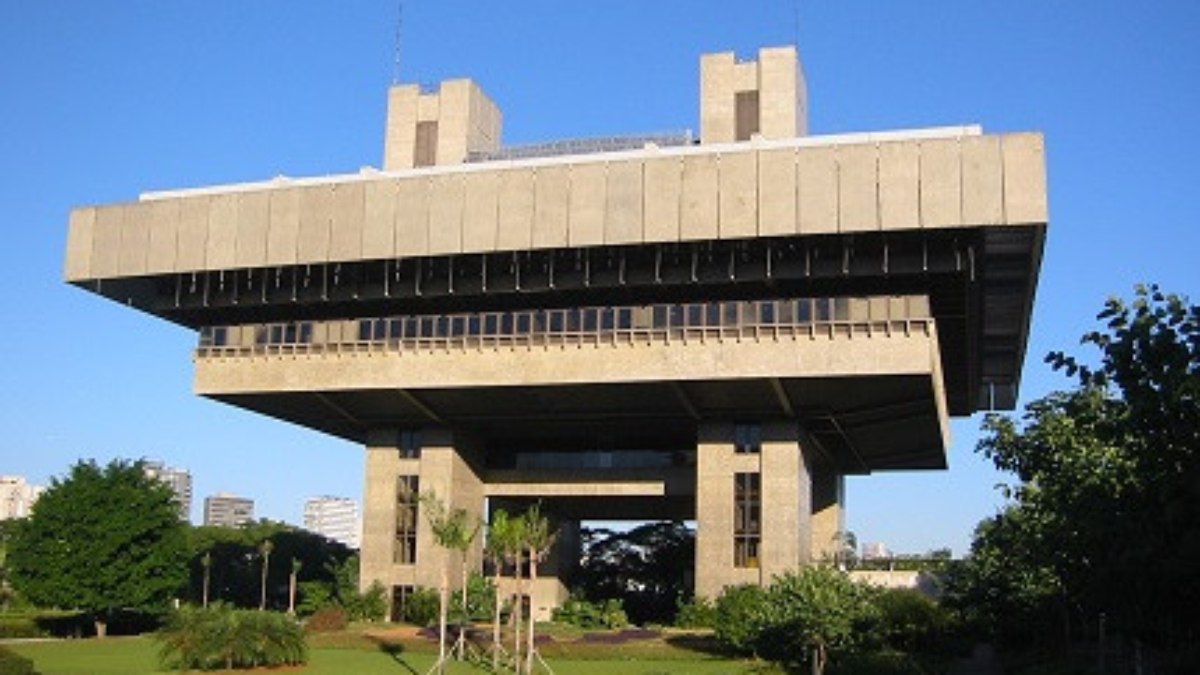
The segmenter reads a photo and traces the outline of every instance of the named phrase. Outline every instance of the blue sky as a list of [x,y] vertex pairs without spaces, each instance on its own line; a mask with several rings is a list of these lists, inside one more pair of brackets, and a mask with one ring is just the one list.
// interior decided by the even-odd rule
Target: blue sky
[[[135,199],[143,191],[356,170],[381,163],[385,94],[394,69],[397,4],[393,1],[320,2],[219,0],[164,2],[0,2],[0,258],[3,386],[0,391],[0,470],[44,482],[80,457],[153,457],[193,470],[197,499],[222,489],[254,497],[261,516],[298,522],[304,497],[327,493],[359,497],[362,484],[362,450],[350,444],[195,397],[191,393],[193,334],[65,285],[60,279],[68,213],[73,206]],[[1136,281],[1152,281],[1199,299],[1200,197],[1200,2],[1051,3],[1043,0],[886,2],[749,2],[614,0],[598,2],[414,0],[404,3],[400,79],[427,83],[461,75],[476,78],[504,110],[506,143],[697,127],[698,58],[703,52],[732,50],[751,56],[757,47],[798,42],[809,81],[810,130],[815,134],[977,123],[990,132],[1036,130],[1046,133],[1051,220],[1025,372],[1024,402],[1067,383],[1040,362],[1049,349],[1073,349],[1108,294],[1128,295]],[[950,471],[874,476],[850,480],[848,525],[864,541],[882,541],[905,553],[946,546],[963,553],[975,523],[996,510],[999,476],[974,454],[979,418],[955,421]]]

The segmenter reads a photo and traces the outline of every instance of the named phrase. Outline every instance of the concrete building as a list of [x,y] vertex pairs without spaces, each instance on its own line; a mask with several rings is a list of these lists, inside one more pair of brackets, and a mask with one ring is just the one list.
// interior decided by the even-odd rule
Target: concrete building
[[230,493],[219,493],[212,496],[206,497],[204,503],[204,517],[203,522],[205,526],[237,527],[254,519],[254,501],[248,498],[240,497]]
[[44,487],[29,484],[24,476],[10,475],[0,476],[0,520],[18,519],[28,517],[39,496],[44,491]]
[[417,496],[431,493],[479,517],[541,501],[560,529],[557,548],[540,570],[549,577],[533,591],[533,610],[543,616],[566,592],[559,580],[577,559],[578,523],[584,519],[694,519],[697,524],[696,592],[712,598],[727,584],[768,582],[772,576],[825,557],[843,526],[843,476],[881,471],[945,469],[949,416],[1015,406],[1047,221],[1043,137],[1036,133],[986,134],[974,126],[808,137],[807,89],[795,48],[762,49],[752,61],[716,53],[700,59],[700,134],[663,134],[503,148],[499,108],[470,80],[445,81],[435,93],[406,84],[390,89],[382,171],[150,193],[133,202],[78,208],[71,213],[65,274],[72,284],[200,332],[194,384],[198,394],[360,443],[366,452],[361,582],[381,581],[400,599],[414,586],[436,586],[446,553],[434,545]]
[[146,461],[143,466],[146,475],[164,483],[173,491],[179,510],[180,519],[189,522],[193,495],[192,488],[192,477],[189,471],[166,466],[162,461]]
[[341,543],[352,549],[359,549],[361,523],[359,519],[358,502],[350,498],[329,496],[310,497],[305,503],[304,516],[304,525],[305,529]]

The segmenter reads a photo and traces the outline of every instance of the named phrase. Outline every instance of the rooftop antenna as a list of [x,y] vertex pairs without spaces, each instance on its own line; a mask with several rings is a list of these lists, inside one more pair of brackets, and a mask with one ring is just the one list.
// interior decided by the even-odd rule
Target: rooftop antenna
[[397,4],[396,25],[394,40],[394,59],[392,77],[392,86],[400,84],[401,58],[402,35],[403,23],[403,0],[398,0]]

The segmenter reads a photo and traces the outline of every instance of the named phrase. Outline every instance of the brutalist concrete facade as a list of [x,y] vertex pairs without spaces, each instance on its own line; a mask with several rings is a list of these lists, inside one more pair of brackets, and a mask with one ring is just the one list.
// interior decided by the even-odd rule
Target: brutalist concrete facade
[[416,497],[430,492],[484,520],[496,508],[519,509],[539,500],[561,527],[559,541],[532,600],[542,614],[561,599],[583,519],[695,519],[698,528],[695,590],[711,598],[729,583],[766,583],[774,574],[829,557],[842,527],[844,475],[876,471],[945,468],[948,416],[1014,407],[1047,221],[1043,139],[1038,133],[985,134],[975,126],[829,136],[807,136],[807,92],[796,50],[764,49],[751,61],[720,53],[701,58],[700,136],[661,135],[503,148],[500,109],[472,81],[447,81],[435,93],[404,85],[390,90],[383,170],[147,194],[135,202],[74,209],[71,215],[65,278],[75,285],[200,331],[195,380],[198,394],[355,441],[367,449],[361,581],[391,586],[398,605],[411,587],[436,585],[445,553],[433,545]]

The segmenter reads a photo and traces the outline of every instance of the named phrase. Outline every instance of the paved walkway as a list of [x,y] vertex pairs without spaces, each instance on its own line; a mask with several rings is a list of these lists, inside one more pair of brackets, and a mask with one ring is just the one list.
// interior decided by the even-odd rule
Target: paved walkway
[[961,660],[949,669],[948,675],[1002,675],[1003,672],[995,655],[993,647],[989,644],[976,644],[971,657]]

